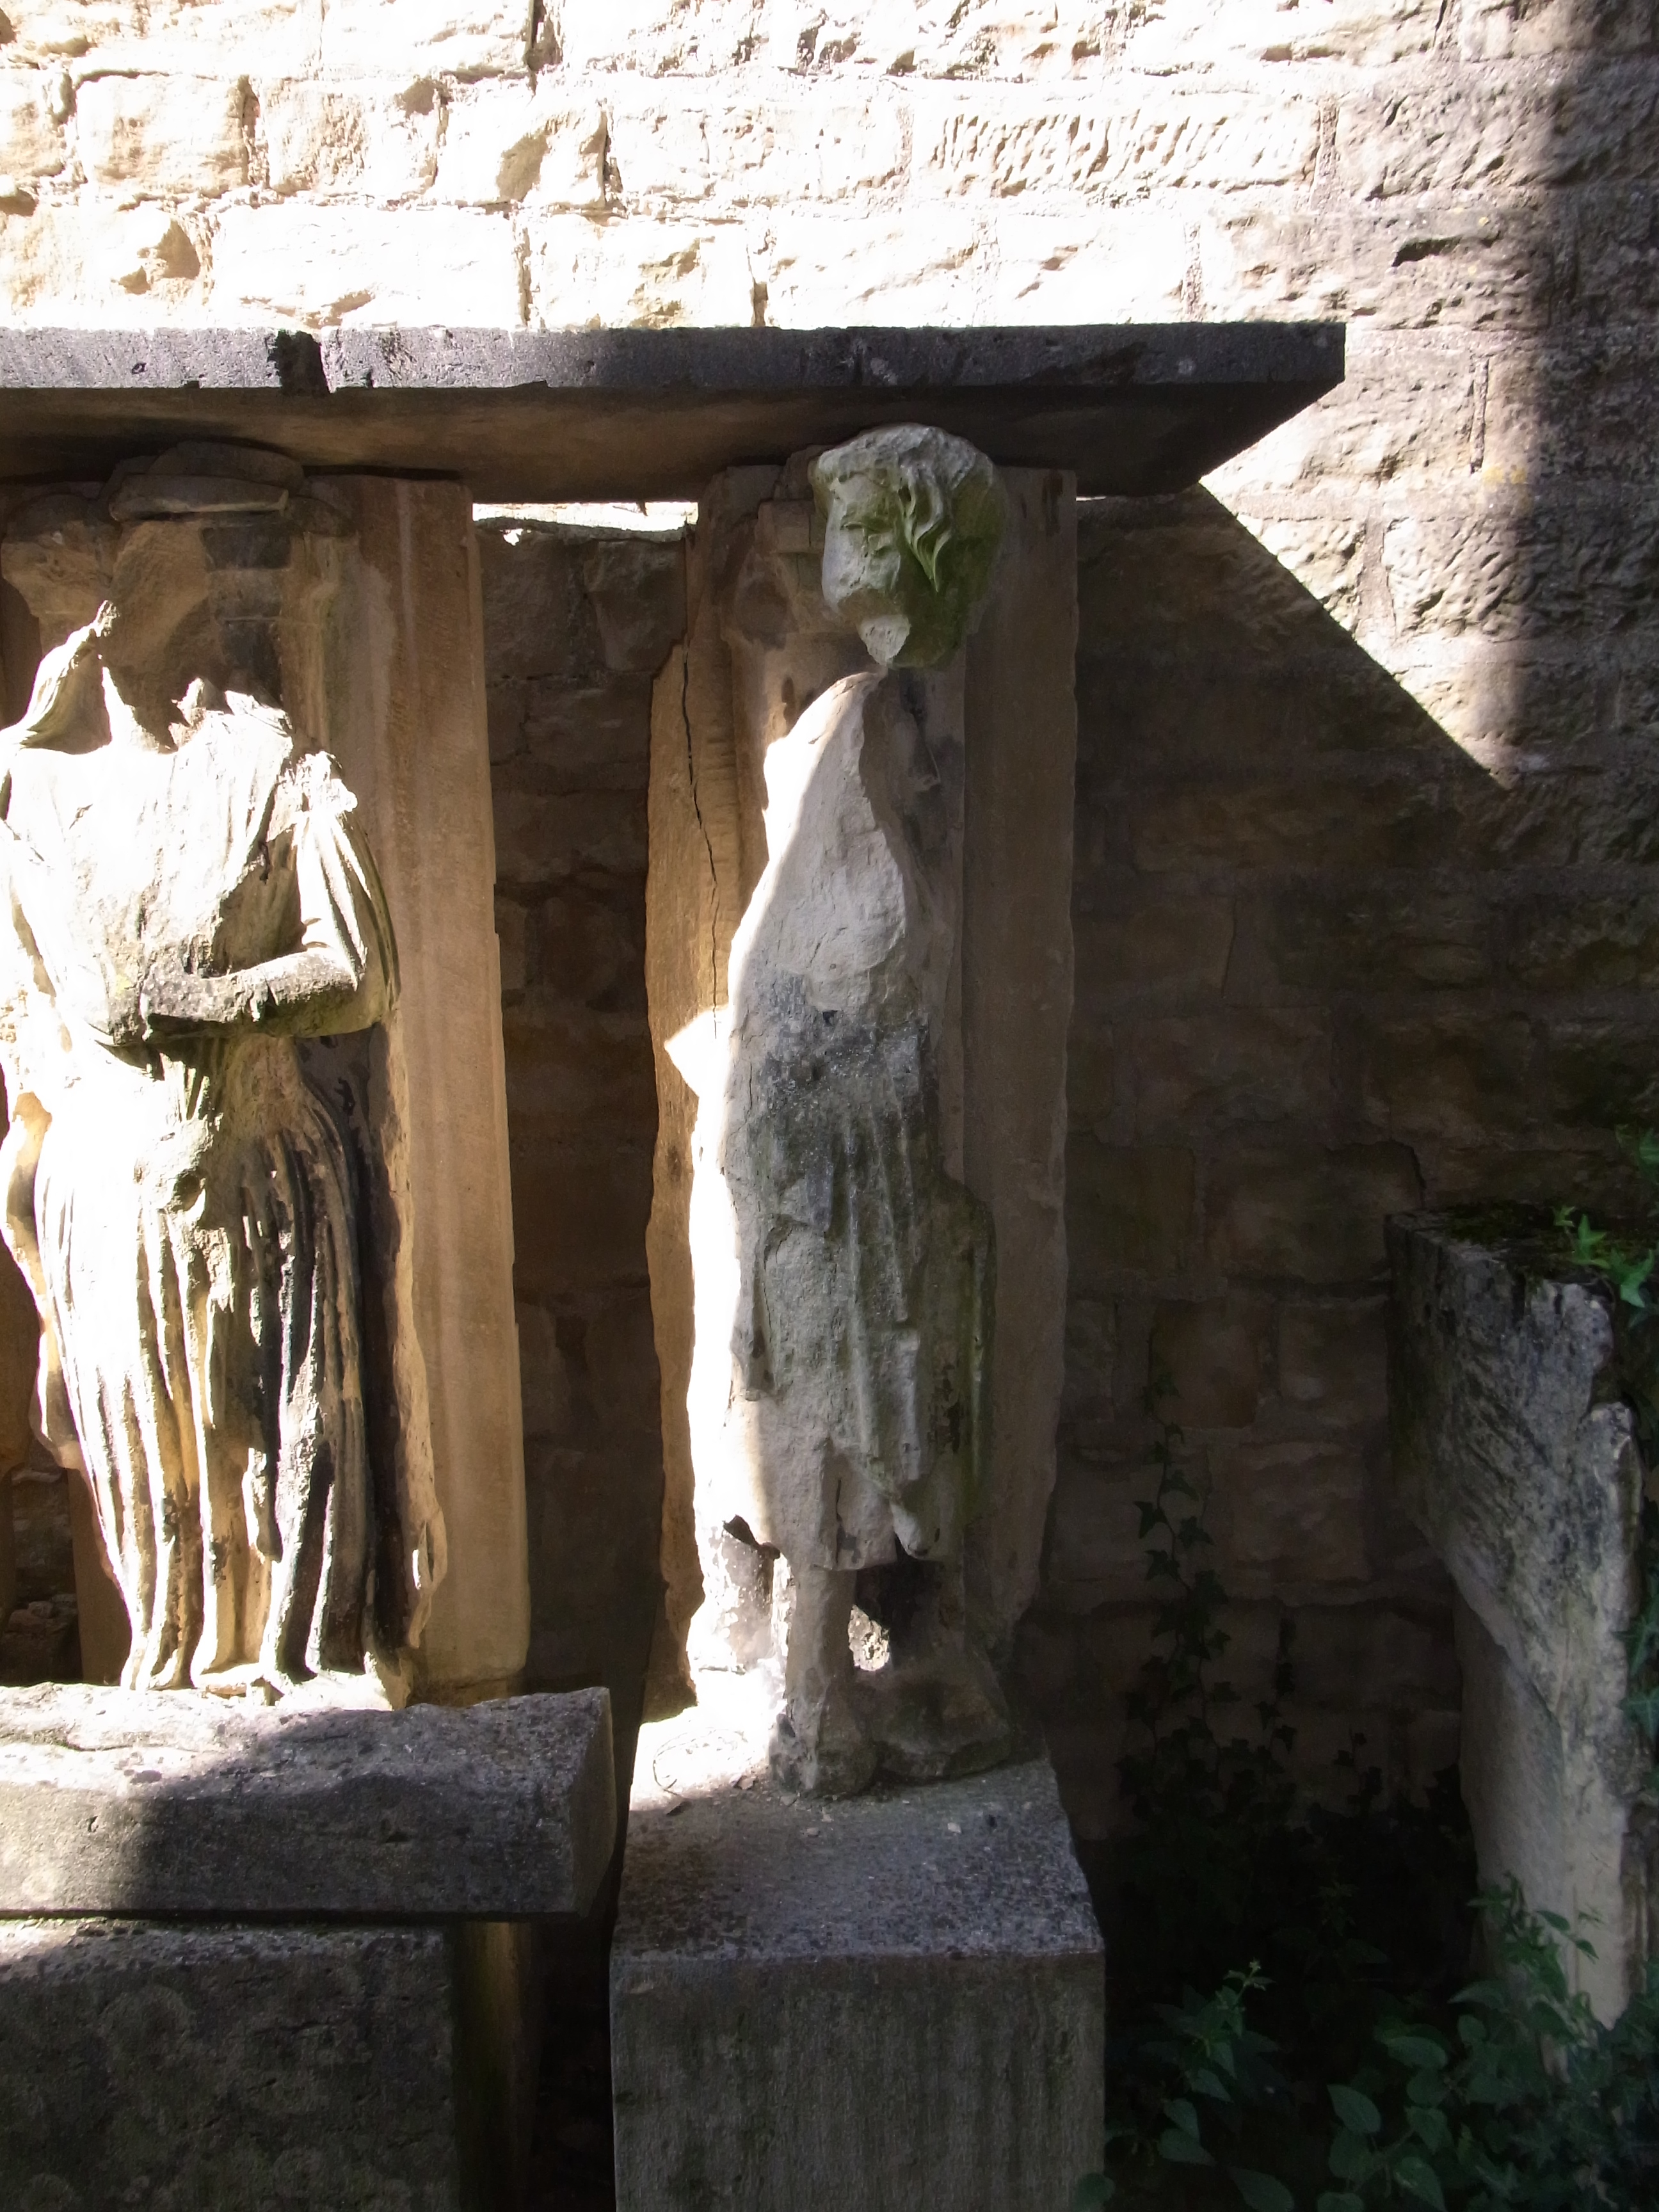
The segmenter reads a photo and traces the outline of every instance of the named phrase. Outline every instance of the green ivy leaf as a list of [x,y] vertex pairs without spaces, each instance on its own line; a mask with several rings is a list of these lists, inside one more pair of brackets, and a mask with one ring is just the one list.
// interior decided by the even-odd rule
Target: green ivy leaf
[[1165,2101],[1164,2111],[1181,2130],[1195,2140],[1200,2136],[1200,2124],[1195,2106],[1187,2099],[1172,2099]]
[[1371,2172],[1376,2161],[1373,2151],[1363,2137],[1343,2127],[1334,2137],[1328,2156],[1329,2171],[1339,2179],[1352,2182],[1364,2181]]
[[1195,2138],[1181,2129],[1173,2127],[1165,2130],[1159,2139],[1158,2148],[1160,2155],[1166,2162],[1209,2166],[1215,2163],[1211,2155]]
[[1440,2044],[1426,2036],[1380,2032],[1378,2038],[1386,2050],[1403,2065],[1417,2071],[1442,2069],[1447,2064],[1447,2053]]
[[1434,2209],[1434,2212],[1445,2212],[1444,2199],[1440,2183],[1433,2170],[1425,2160],[1408,2152],[1400,2158],[1395,2166],[1395,2177],[1401,2189]]
[[1251,2212],[1295,2212],[1295,2201],[1290,2191],[1274,2178],[1254,2170],[1232,2167],[1228,2172]]
[[1332,2083],[1328,2087],[1328,2094],[1338,2118],[1345,2128],[1359,2136],[1373,2135],[1380,2131],[1382,2124],[1381,2113],[1370,2098],[1350,2086]]
[[1196,2093],[1224,2103],[1231,2101],[1230,2093],[1218,2075],[1207,2067],[1200,2067],[1188,2075],[1188,2086]]
[[1413,2103],[1408,2108],[1407,2117],[1410,2126],[1429,2150],[1443,2153],[1450,2148],[1452,2141],[1450,2129],[1444,2113],[1435,2106]]

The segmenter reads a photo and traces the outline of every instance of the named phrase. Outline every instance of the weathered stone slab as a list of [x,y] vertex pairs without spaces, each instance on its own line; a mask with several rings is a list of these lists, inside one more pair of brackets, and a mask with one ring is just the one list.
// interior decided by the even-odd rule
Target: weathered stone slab
[[[720,2203],[760,2212],[818,2212],[854,2204],[880,2212],[948,2203],[955,2212],[1051,2212],[1100,2160],[1103,2118],[1103,1951],[1048,1761],[1030,1759],[988,1775],[823,1804],[784,1797],[757,1763],[738,1774],[718,1742],[700,1757],[695,1716],[643,1735],[611,1975],[618,2212],[676,2212]],[[677,1797],[664,1781],[704,1793]]]
[[490,1702],[459,1710],[419,1705],[399,1712],[250,1709],[189,1697],[56,1685],[0,1695],[0,1916],[143,1913],[514,1920],[584,1911],[607,1870],[615,1837],[615,1790],[608,1693],[600,1689]]
[[1645,1471],[1622,1375],[1613,1290],[1589,1271],[1573,1267],[1534,1224],[1488,1215],[1404,1217],[1388,1228],[1395,1285],[1389,1374],[1395,1472],[1402,1504],[1447,1564],[1459,1590],[1458,1649],[1464,1671],[1462,1781],[1484,1882],[1518,1878],[1532,1906],[1586,1920],[1595,1958],[1570,1957],[1569,1969],[1603,2018],[1614,2018],[1640,1984],[1651,1945],[1651,1838],[1641,1802],[1651,1760],[1623,1705],[1630,1687],[1624,1637],[1641,1599],[1638,1549]]
[[398,939],[410,1199],[413,1212],[412,1295],[428,1387],[434,1479],[447,1529],[448,1559],[417,1658],[417,1681],[434,1695],[499,1696],[518,1684],[529,1643],[529,1597],[520,1389],[513,1295],[513,1234],[498,945],[493,917],[495,870],[477,548],[464,487],[355,476],[331,480],[327,495],[349,520],[339,609],[324,685],[327,743],[356,792]]
[[457,472],[483,497],[520,500],[694,497],[720,469],[838,441],[884,422],[924,420],[972,441],[1000,464],[1076,469],[1085,492],[1163,492],[1187,485],[1341,381],[1345,345],[1339,324],[1217,324],[794,330],[721,327],[563,331],[412,327],[308,331],[207,329],[0,331],[0,477],[95,473],[143,443],[220,435],[273,443],[309,465]]
[[468,2149],[464,2076],[458,2076],[452,2001],[452,1939],[439,1929],[201,1926],[40,1920],[0,1926],[0,2193],[12,2207],[163,2206],[182,2212],[326,2212],[345,2205],[399,2212],[461,2212]]

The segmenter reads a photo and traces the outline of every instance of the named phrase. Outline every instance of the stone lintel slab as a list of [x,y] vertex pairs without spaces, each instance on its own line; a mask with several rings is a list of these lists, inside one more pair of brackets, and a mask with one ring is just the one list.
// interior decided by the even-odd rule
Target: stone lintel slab
[[787,1799],[757,1771],[672,1805],[635,1800],[611,1970],[618,2212],[684,2212],[714,2203],[756,2212],[823,2212],[853,2203],[878,2212],[945,2203],[963,2212],[1050,2212],[1100,2160],[1103,2118],[1104,1954],[1048,1761],[1030,1759],[979,1778],[834,1802]]
[[584,1912],[607,1871],[615,1840],[615,1786],[608,1693],[603,1690],[527,1696],[456,1709],[416,1705],[401,1712],[244,1708],[182,1693],[143,1695],[80,1684],[0,1692],[0,1917],[129,1914],[511,1921]]
[[1186,488],[1340,382],[1345,327],[1334,323],[1153,325],[555,331],[464,329],[335,330],[322,333],[234,329],[125,331],[16,329],[0,332],[0,478],[100,477],[117,459],[188,436],[250,439],[278,447],[307,466],[457,474],[479,498],[531,501],[696,497],[720,470],[837,441],[881,423],[920,418],[969,440],[1000,465],[1075,470],[1084,495],[1161,493]]

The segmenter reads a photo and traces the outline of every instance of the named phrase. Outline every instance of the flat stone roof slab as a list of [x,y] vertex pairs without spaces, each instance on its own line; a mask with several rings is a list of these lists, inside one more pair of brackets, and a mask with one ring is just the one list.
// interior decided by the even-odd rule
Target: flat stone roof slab
[[307,466],[460,476],[479,499],[526,501],[696,497],[714,472],[737,464],[767,462],[884,423],[917,418],[969,438],[1002,465],[1073,468],[1085,495],[1181,490],[1339,384],[1344,373],[1343,325],[1260,323],[945,329],[868,327],[812,331],[693,329],[558,332],[453,329],[336,329],[322,333],[213,330],[0,330],[0,478],[47,480],[100,477],[121,457],[188,437],[252,439],[279,447]]
[[600,1689],[494,1700],[463,1709],[416,1705],[403,1711],[245,1708],[184,1692],[145,1694],[80,1684],[0,1692],[0,1917],[117,1914],[518,1919],[584,1912],[606,1875],[617,1829],[609,1694]]

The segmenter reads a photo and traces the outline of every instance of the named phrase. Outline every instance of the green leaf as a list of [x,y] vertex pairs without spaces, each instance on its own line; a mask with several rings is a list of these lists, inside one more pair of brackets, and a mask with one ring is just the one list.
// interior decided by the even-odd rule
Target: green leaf
[[1290,2191],[1274,2178],[1254,2170],[1232,2167],[1228,2172],[1251,2212],[1295,2212],[1295,2201]]
[[1452,2141],[1450,2127],[1443,2112],[1433,2106],[1414,2105],[1408,2107],[1407,2118],[1411,2127],[1431,2152],[1446,2152],[1451,2148]]
[[[1200,2067],[1188,2074],[1188,2086],[1196,2093],[1224,2103],[1231,2101],[1230,2092],[1216,2074],[1207,2067]],[[1226,2062],[1231,2066],[1231,2051]]]
[[1095,2212],[1095,2209],[1111,2201],[1116,2194],[1115,2182],[1104,2174],[1097,2172],[1085,2175],[1077,2184],[1071,2200],[1071,2212]]
[[1328,2156],[1329,2171],[1340,2180],[1350,2181],[1363,2180],[1370,2172],[1376,2156],[1363,2137],[1345,2128],[1340,2130],[1333,2140]]
[[1382,2031],[1378,2038],[1390,2055],[1404,2066],[1420,2071],[1443,2068],[1447,2063],[1447,2053],[1439,2043],[1422,2035],[1396,2033]]
[[1445,2203],[1440,2183],[1433,2170],[1425,2160],[1408,2153],[1400,2158],[1395,2166],[1395,2177],[1401,2188],[1434,2209],[1434,2212],[1445,2212]]
[[1372,2135],[1380,2131],[1382,2124],[1381,2113],[1370,2098],[1352,2087],[1340,2084],[1330,2084],[1328,2092],[1338,2118],[1346,2128],[1360,2136]]
[[1352,2191],[1322,2191],[1316,2201],[1316,2212],[1364,2212],[1363,2199]]
[[1170,2128],[1160,2136],[1158,2148],[1160,2156],[1168,2162],[1209,2166],[1215,2163],[1211,2155],[1194,2136],[1177,2128]]
[[1167,2100],[1164,2107],[1165,2112],[1183,2132],[1195,2140],[1200,2136],[1200,2124],[1195,2108],[1189,2100],[1183,2099]]

